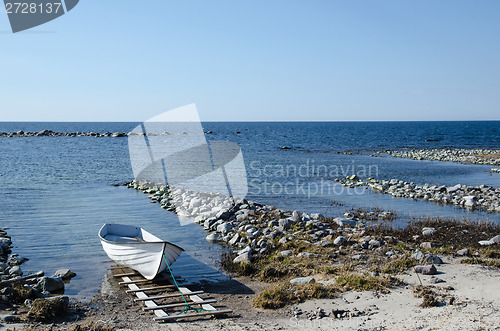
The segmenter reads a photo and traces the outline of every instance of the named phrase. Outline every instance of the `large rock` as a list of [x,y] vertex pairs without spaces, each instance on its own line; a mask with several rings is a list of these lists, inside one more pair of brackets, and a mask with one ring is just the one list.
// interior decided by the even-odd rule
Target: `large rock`
[[1,237],[0,238],[0,247],[2,247],[4,249],[8,249],[10,246],[12,242],[11,241],[9,238]]
[[24,262],[29,260],[30,259],[21,256],[15,255],[14,257],[14,255],[10,257],[8,261],[8,264],[12,266],[18,266],[24,263]]
[[337,245],[341,245],[347,241],[347,239],[343,236],[339,236],[334,240],[334,244]]
[[23,273],[20,267],[18,266],[14,266],[9,269],[9,274],[15,276],[22,276],[23,274]]
[[300,217],[297,211],[293,211],[292,214],[293,215],[289,218],[295,223],[298,222],[300,219]]
[[37,283],[34,287],[37,291],[44,292],[46,291],[52,293],[58,291],[64,290],[64,284],[63,280],[59,277],[50,277],[44,276],[39,279]]
[[217,232],[221,233],[225,233],[224,234],[228,232],[232,229],[232,225],[229,223],[222,223],[217,226]]
[[432,248],[439,247],[439,245],[435,243],[429,242],[423,242],[420,244],[420,248],[423,249],[430,249]]
[[204,221],[204,228],[205,230],[209,230],[213,224],[217,221],[217,218],[213,217],[211,218],[209,218]]
[[357,222],[353,220],[352,220],[345,218],[337,217],[332,220],[336,223],[336,224],[342,227],[349,226],[353,227],[356,226]]
[[229,243],[230,245],[234,245],[241,239],[239,234],[237,233],[230,239]]
[[435,266],[433,265],[418,265],[413,268],[416,273],[420,273],[426,275],[432,275],[437,274],[437,270]]
[[443,264],[443,263],[442,259],[437,256],[433,255],[429,255],[424,258],[424,262],[430,264]]
[[290,250],[284,250],[280,252],[280,255],[286,257],[292,256],[293,252]]
[[73,272],[69,269],[60,269],[56,271],[53,277],[58,277],[62,279],[63,280],[68,280],[76,276],[76,273]]
[[251,251],[247,251],[237,256],[233,261],[235,263],[250,262],[252,258],[252,254]]
[[477,202],[475,201],[476,197],[474,196],[464,196],[462,202],[463,200],[463,203],[464,207],[472,209],[473,208],[477,206]]
[[206,236],[206,240],[210,242],[214,242],[220,240],[220,236],[216,233],[212,233]]
[[424,227],[422,230],[422,235],[425,236],[430,236],[434,235],[437,231],[433,228],[428,227]]
[[293,221],[290,219],[280,219],[278,222],[280,230],[283,231],[289,228],[293,225]]
[[296,285],[303,285],[308,284],[315,283],[315,279],[312,277],[300,277],[289,280],[291,281],[289,282]]
[[496,243],[500,243],[500,235],[498,235],[490,239],[491,242]]

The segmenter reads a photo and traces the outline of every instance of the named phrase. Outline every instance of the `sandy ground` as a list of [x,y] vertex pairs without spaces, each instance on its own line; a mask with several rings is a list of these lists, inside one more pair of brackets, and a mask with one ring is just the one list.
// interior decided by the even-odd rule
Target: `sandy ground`
[[[65,330],[78,323],[94,321],[119,330],[263,330],[461,330],[500,330],[500,269],[496,268],[460,264],[458,259],[444,257],[445,264],[437,266],[439,274],[434,276],[446,281],[435,285],[437,291],[445,294],[445,305],[429,308],[419,308],[422,298],[414,298],[412,287],[420,284],[429,285],[431,276],[420,275],[420,280],[413,272],[398,276],[410,286],[393,289],[388,293],[382,294],[371,291],[346,293],[335,299],[312,300],[296,305],[277,310],[264,310],[251,308],[252,297],[268,285],[243,277],[216,283],[207,283],[200,286],[190,286],[193,291],[201,288],[206,292],[202,297],[218,299],[216,306],[233,309],[234,313],[226,317],[216,318],[203,317],[199,319],[160,324],[152,320],[152,313],[143,311],[141,306],[133,301],[133,297],[120,290],[115,280],[104,281],[101,296],[95,300],[94,304],[84,308],[86,317],[81,321],[51,325],[40,325],[37,329]],[[320,307],[328,314],[335,310],[354,311],[355,307],[362,315],[357,317],[307,319],[307,312],[315,311]],[[23,326],[18,324],[2,324],[0,330],[14,329],[21,330]],[[304,313],[296,316],[291,312],[300,308]],[[454,302],[450,305],[448,300],[454,296]]]

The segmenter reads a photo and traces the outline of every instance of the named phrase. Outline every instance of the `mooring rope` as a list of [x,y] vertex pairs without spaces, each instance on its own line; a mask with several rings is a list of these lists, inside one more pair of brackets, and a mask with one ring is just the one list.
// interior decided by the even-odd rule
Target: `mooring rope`
[[176,314],[177,315],[188,312],[189,310],[193,310],[199,313],[203,311],[207,311],[206,309],[193,307],[189,305],[184,295],[180,289],[178,284],[175,278],[167,260],[165,256],[165,254],[163,251],[162,255],[165,262],[172,278],[175,285],[177,289],[180,293],[185,303],[185,305],[182,311]]

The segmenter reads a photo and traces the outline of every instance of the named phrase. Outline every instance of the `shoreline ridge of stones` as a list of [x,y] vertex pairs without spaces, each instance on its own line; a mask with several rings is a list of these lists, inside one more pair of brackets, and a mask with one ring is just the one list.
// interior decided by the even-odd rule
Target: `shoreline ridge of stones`
[[[276,245],[280,246],[294,240],[306,241],[310,246],[317,245],[324,248],[332,249],[329,258],[334,259],[339,255],[345,254],[346,244],[359,252],[350,258],[355,259],[361,259],[364,250],[374,251],[381,250],[386,250],[387,243],[395,242],[398,238],[390,237],[380,237],[365,234],[368,223],[363,219],[359,219],[360,213],[354,211],[344,213],[344,217],[326,218],[318,213],[300,213],[296,211],[286,211],[270,206],[260,204],[242,199],[233,203],[232,207],[227,210],[222,209],[214,215],[207,217],[199,215],[199,207],[207,202],[200,199],[195,192],[183,191],[174,194],[182,199],[173,204],[172,191],[180,189],[169,188],[167,185],[143,181],[134,180],[124,185],[149,195],[151,202],[160,204],[163,209],[188,217],[194,218],[194,223],[204,227],[208,234],[205,239],[210,242],[218,242],[228,245],[236,254],[233,263],[240,263],[251,262],[255,256],[261,256],[276,250],[277,254],[286,257],[294,256],[294,252],[287,250],[278,251]],[[432,255],[421,253],[411,257],[426,263],[441,264],[440,259]],[[424,228],[421,233],[422,237],[430,237],[437,231],[433,228]],[[316,259],[318,254],[303,251],[295,256]],[[388,258],[398,258],[404,256],[390,250],[382,254]],[[385,216],[390,220],[394,215],[390,212],[382,212],[378,215],[383,220]],[[195,211],[198,216],[190,215],[190,211]]]
[[404,158],[417,160],[442,161],[468,163],[482,165],[500,165],[500,150],[494,149],[449,149],[441,148],[439,149],[420,149],[398,150],[384,150],[382,152],[396,158]]
[[[51,130],[46,129],[36,132],[26,132],[21,130],[14,132],[0,132],[0,137],[9,138],[32,137],[112,137],[116,138],[116,137],[141,136],[150,136],[167,135],[171,134],[168,132],[164,132],[160,134],[153,133],[149,133],[123,132],[96,132],[92,131],[88,132],[55,132]],[[189,132],[182,131],[182,135],[189,134]],[[208,131],[203,134],[212,134],[212,131]]]
[[430,201],[438,204],[453,205],[469,210],[483,210],[490,213],[500,213],[500,189],[485,185],[473,186],[458,184],[454,186],[438,185],[431,185],[427,183],[419,185],[413,182],[408,182],[396,179],[386,180],[381,180],[372,178],[362,179],[355,175],[335,180],[344,186],[352,188],[362,186],[368,187],[374,191],[379,193],[392,195],[395,198],[404,198]]

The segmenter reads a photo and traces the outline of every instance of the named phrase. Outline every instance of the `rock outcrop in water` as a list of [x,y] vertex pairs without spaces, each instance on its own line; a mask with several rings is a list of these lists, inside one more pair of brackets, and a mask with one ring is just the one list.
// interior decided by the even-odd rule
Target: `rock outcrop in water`
[[37,132],[26,132],[22,131],[12,132],[0,132],[0,137],[14,138],[17,137],[127,137],[128,133],[118,132],[107,132],[103,133],[93,132],[56,132],[49,130],[44,130]]
[[[18,309],[20,304],[29,309],[36,299],[39,305],[43,303],[42,299],[51,297],[55,293],[64,293],[64,280],[59,276],[64,276],[66,281],[77,275],[68,269],[58,270],[54,276],[50,277],[44,276],[44,272],[40,271],[34,274],[26,275],[22,272],[21,265],[28,259],[17,254],[12,254],[12,242],[5,229],[0,229],[0,309],[4,310],[7,308],[14,312],[11,316],[11,321],[17,321],[20,316],[16,315],[16,309]],[[68,297],[63,296],[59,296],[65,303],[65,310],[68,305]],[[54,298],[49,299],[54,301]]]
[[388,150],[384,152],[393,157],[402,158],[407,158],[417,160],[425,160],[457,162],[485,165],[500,165],[500,150],[488,149],[410,149],[412,150],[394,151]]
[[[119,138],[123,137],[143,135],[150,136],[157,136],[157,134],[151,133],[143,134],[132,132],[127,133],[121,132],[62,132],[56,132],[49,130],[44,129],[38,132],[26,132],[22,131],[12,132],[0,132],[0,137],[10,138],[23,137],[99,137],[108,137]],[[165,132],[161,135],[169,135],[169,132]],[[213,131],[209,131],[204,134],[211,134]],[[183,134],[188,134],[188,132],[183,132]]]

